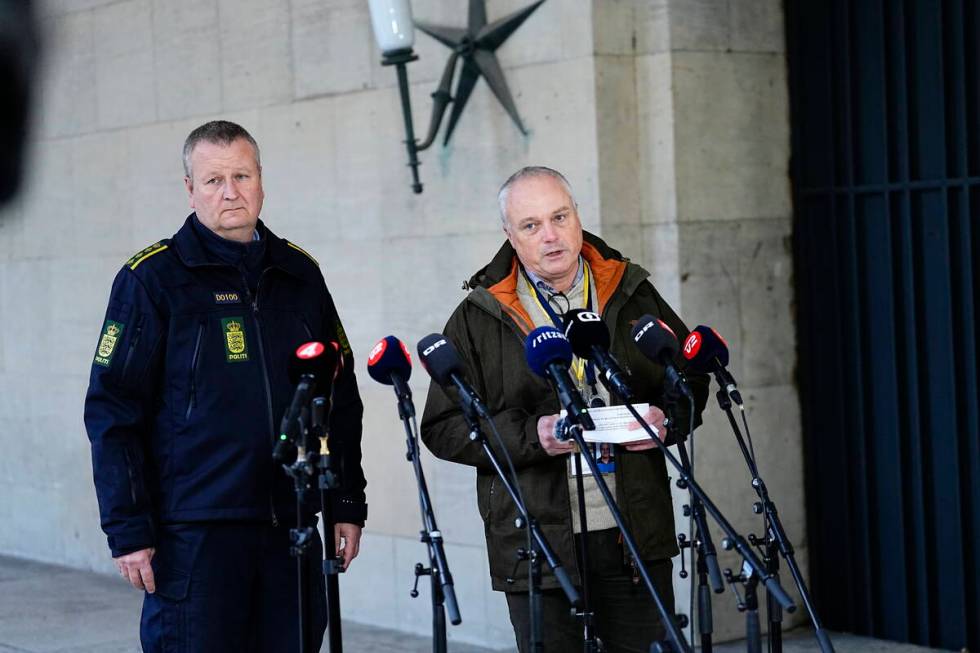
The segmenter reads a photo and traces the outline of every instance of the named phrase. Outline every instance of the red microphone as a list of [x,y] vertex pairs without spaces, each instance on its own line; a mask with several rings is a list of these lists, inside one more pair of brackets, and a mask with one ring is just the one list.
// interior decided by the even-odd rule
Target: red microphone
[[729,361],[729,350],[726,342],[713,328],[699,324],[686,338],[682,350],[682,355],[686,362],[686,370],[698,373],[710,373],[714,374],[719,384],[740,408],[743,404],[734,379],[727,369]]
[[327,345],[317,341],[311,341],[298,346],[288,364],[288,374],[291,382],[297,385],[292,400],[281,420],[279,439],[273,454],[276,460],[283,462],[290,456],[293,442],[297,439],[297,428],[302,410],[314,395],[321,395],[327,397],[331,394],[332,386],[340,368],[339,344],[332,342]]
[[380,383],[393,386],[398,400],[399,414],[403,419],[415,416],[415,409],[412,400],[412,394],[407,382],[411,375],[411,356],[405,344],[393,335],[389,335],[379,341],[371,351],[368,358],[367,367],[369,376]]

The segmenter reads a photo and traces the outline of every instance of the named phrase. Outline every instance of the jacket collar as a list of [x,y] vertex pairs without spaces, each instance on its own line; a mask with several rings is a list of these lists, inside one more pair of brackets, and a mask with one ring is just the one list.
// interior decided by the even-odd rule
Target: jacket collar
[[[308,264],[304,255],[290,247],[285,240],[277,236],[259,219],[256,228],[266,241],[267,268],[274,267],[282,270],[298,278],[305,278],[304,269]],[[172,244],[180,260],[188,267],[194,267],[223,264],[214,262],[208,255],[206,250],[192,224],[196,214],[192,213],[187,218],[182,226],[173,237]]]
[[[489,264],[473,275],[466,285],[475,291],[470,296],[474,302],[493,312],[498,310],[509,315],[525,334],[534,329],[533,322],[517,296],[517,286],[519,271],[516,253],[509,241],[505,241]],[[582,256],[588,263],[594,276],[598,302],[598,312],[602,315],[618,288],[630,296],[639,284],[650,274],[638,265],[632,264],[616,250],[610,247],[600,238],[583,230]]]

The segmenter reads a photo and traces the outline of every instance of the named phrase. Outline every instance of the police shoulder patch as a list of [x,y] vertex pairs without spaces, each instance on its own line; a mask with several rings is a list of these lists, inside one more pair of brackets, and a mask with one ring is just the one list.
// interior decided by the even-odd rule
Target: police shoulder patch
[[125,266],[129,268],[134,271],[143,261],[169,248],[166,240],[161,240],[139,251],[126,261]]
[[94,363],[103,367],[110,367],[116,350],[116,345],[126,325],[122,323],[111,320],[106,320],[100,339],[96,354],[94,358]]
[[249,360],[247,344],[247,337],[244,328],[244,321],[241,316],[224,318],[220,321],[225,338],[226,362],[241,362]]
[[309,259],[319,268],[319,264],[317,260],[305,250],[297,245],[287,240],[286,239],[286,244],[290,247],[306,256]]

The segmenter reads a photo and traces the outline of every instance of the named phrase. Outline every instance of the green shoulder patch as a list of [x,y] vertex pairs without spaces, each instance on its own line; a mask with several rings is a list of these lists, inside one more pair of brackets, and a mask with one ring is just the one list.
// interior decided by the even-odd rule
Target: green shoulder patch
[[162,240],[147,247],[133,255],[130,259],[126,261],[125,266],[129,267],[131,270],[135,270],[142,262],[154,255],[168,249],[168,245]]
[[305,250],[297,245],[287,240],[286,242],[288,246],[298,251],[310,259],[319,268],[319,264],[317,260]]
[[107,368],[111,366],[111,363],[116,351],[116,347],[125,325],[121,323],[110,320],[106,320],[94,359],[94,363]]

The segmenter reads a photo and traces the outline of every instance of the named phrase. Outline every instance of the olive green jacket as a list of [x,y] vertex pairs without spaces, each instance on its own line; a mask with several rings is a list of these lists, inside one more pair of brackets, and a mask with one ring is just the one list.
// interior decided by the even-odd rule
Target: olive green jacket
[[[526,505],[575,582],[579,582],[573,539],[566,456],[550,457],[539,444],[536,427],[539,417],[558,413],[561,407],[549,383],[532,372],[525,361],[524,339],[534,326],[516,295],[518,267],[514,250],[506,241],[493,260],[467,283],[472,290],[451,315],[443,334],[455,344],[465,367],[465,375],[487,405],[515,467]],[[527,588],[527,564],[521,564],[512,584],[505,581],[513,573],[517,548],[526,546],[526,533],[515,526],[517,510],[480,446],[470,440],[456,391],[431,383],[421,424],[421,437],[428,448],[439,458],[476,467],[478,507],[483,518],[493,589],[511,592]],[[611,353],[630,374],[631,386],[640,401],[662,406],[663,367],[647,359],[632,343],[631,328],[646,313],[664,320],[682,339],[689,331],[648,281],[645,269],[629,262],[598,238],[585,232],[582,255],[589,263],[595,280],[599,311],[611,333]],[[658,448],[639,452],[617,451],[616,498],[645,561],[670,557],[677,553],[670,491],[664,455]],[[689,380],[696,399],[696,425],[707,398],[707,376],[690,376]],[[557,582],[544,564],[544,588],[557,587]],[[483,427],[494,449],[498,446],[487,428]],[[679,412],[680,423],[686,423],[689,412]]]

